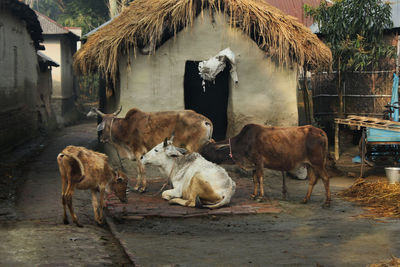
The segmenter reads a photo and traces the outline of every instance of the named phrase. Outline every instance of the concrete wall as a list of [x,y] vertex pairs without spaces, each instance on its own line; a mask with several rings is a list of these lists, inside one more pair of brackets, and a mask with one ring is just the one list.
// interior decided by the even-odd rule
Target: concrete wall
[[46,50],[42,52],[51,58],[59,64],[61,65],[57,68],[53,68],[52,74],[53,80],[53,87],[52,104],[54,112],[55,112],[58,124],[63,125],[68,124],[76,120],[78,115],[75,110],[74,102],[76,97],[76,85],[75,78],[73,73],[72,60],[73,55],[76,51],[76,42],[70,39],[66,33],[62,35],[45,35],[43,45],[44,43]]
[[260,50],[254,42],[240,31],[229,27],[221,15],[215,15],[215,24],[211,23],[211,18],[207,13],[197,19],[192,28],[181,31],[176,38],[171,38],[156,51],[155,55],[148,56],[137,53],[136,58],[131,52],[130,67],[125,56],[120,57],[120,103],[123,107],[122,116],[132,107],[137,107],[145,111],[174,110],[184,109],[184,91],[183,86],[184,82],[185,62],[189,60],[206,60],[215,55],[220,51],[228,47],[235,53],[237,62],[238,84],[230,84],[230,95],[228,107],[228,128],[227,135],[231,136],[237,133],[246,124],[252,122],[273,125],[297,125],[298,119],[296,88],[297,76],[295,70],[279,68],[266,57],[264,52]]
[[36,93],[38,78],[38,64],[36,52],[33,43],[24,23],[4,10],[0,12],[0,121],[1,125],[0,130],[0,150],[6,149],[11,147],[15,144],[20,143],[30,138],[37,133]]
[[52,71],[56,68],[49,68],[45,70],[42,69],[39,73],[39,77],[37,89],[37,100],[36,98],[38,117],[38,124],[39,130],[45,133],[55,129],[57,126],[55,114],[52,108],[51,102],[52,94]]

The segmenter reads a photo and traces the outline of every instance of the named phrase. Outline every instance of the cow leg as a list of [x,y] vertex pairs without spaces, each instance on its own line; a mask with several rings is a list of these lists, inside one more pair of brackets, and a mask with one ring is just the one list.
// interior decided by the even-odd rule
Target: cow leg
[[169,200],[169,204],[177,204],[183,206],[191,207],[195,207],[195,202],[191,202],[191,201],[180,198],[173,198]]
[[102,223],[100,219],[99,220],[98,207],[99,209],[98,204],[97,195],[96,190],[92,189],[91,191],[92,197],[92,206],[93,208],[95,221],[99,224],[101,224]]
[[216,204],[222,200],[221,196],[217,194],[208,182],[204,181],[199,173],[196,173],[191,180],[189,185],[187,189],[182,194],[182,198],[187,200],[186,206],[193,207],[202,206],[202,202],[205,204]]
[[286,172],[284,171],[282,171],[283,182],[282,185],[282,195],[284,200],[286,200],[287,196],[287,192],[286,181],[285,182],[286,178]]
[[70,180],[69,179],[68,183],[65,196],[66,202],[68,206],[73,222],[79,227],[83,227],[83,225],[79,222],[77,217],[74,211],[72,203],[72,198],[74,191],[74,187],[72,184]]
[[324,184],[325,189],[326,199],[324,205],[326,207],[330,207],[331,195],[330,191],[329,176],[325,168],[322,168],[320,172],[319,172],[321,177]]
[[[254,194],[252,197],[254,196],[257,200],[258,201],[263,201],[264,199],[264,181],[263,164],[262,160],[261,160],[256,163],[256,168],[254,173],[253,174],[253,181],[257,181],[258,182],[254,184]],[[257,197],[257,187],[259,187],[260,193]]]
[[135,191],[144,192],[145,192],[147,184],[147,181],[144,175],[145,175],[145,170],[143,165],[140,160],[140,159],[142,155],[138,153],[135,154],[137,165],[137,171],[138,175],[136,184],[134,188]]
[[259,182],[258,177],[256,174],[256,170],[253,170],[253,187],[254,185],[253,194],[251,196],[252,199],[255,199],[258,195]]
[[99,215],[99,220],[102,224],[103,220],[103,216],[104,202],[105,192],[105,188],[101,188],[100,191],[99,196],[100,200]]
[[163,191],[162,196],[162,198],[166,200],[170,200],[174,198],[178,198],[181,197],[181,192],[176,189],[169,189],[171,190],[167,190]]
[[307,193],[303,201],[304,204],[307,203],[310,198],[313,188],[317,182],[317,179],[314,168],[310,166],[309,168],[308,166],[308,172],[309,184]]
[[65,224],[69,224],[66,208],[66,195],[67,179],[65,171],[63,166],[62,165],[62,159],[58,159],[59,168],[61,177],[62,191],[62,196],[61,196],[63,208],[64,213],[63,214],[63,223]]

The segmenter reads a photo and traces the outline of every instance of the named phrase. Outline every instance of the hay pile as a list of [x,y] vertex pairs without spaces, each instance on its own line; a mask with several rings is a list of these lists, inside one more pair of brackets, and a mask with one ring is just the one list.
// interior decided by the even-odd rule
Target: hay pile
[[387,261],[379,262],[381,263],[371,264],[366,267],[385,267],[396,266],[400,266],[400,258],[399,258],[392,256],[392,259]]
[[350,201],[357,202],[363,205],[368,212],[361,216],[366,217],[389,217],[400,218],[400,184],[390,184],[386,181],[369,182],[361,178],[356,180],[354,184],[349,188],[341,192],[339,195]]

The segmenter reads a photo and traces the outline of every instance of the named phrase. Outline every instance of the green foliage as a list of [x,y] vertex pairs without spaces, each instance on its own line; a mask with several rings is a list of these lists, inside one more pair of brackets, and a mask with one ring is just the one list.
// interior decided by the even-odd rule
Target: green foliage
[[83,35],[84,34],[97,27],[109,19],[108,14],[108,9],[106,4],[104,0],[64,0],[65,9],[63,13],[58,17],[57,22],[65,26],[83,27],[82,28]]
[[329,5],[325,0],[322,0],[319,6],[315,8],[305,5],[304,9],[307,15],[313,17],[314,21],[318,24],[320,33],[331,48],[333,56],[333,67],[338,70],[345,71],[372,69],[377,69],[382,59],[394,58],[395,52],[394,47],[385,44],[383,37],[384,29],[391,28],[392,24],[391,17],[391,8],[389,3],[378,0],[333,0],[333,4]]
[[42,13],[64,26],[78,27],[82,27],[82,33],[84,34],[106,22],[109,18],[108,8],[106,0],[35,0],[37,1],[29,0],[24,0],[32,3],[32,7]]

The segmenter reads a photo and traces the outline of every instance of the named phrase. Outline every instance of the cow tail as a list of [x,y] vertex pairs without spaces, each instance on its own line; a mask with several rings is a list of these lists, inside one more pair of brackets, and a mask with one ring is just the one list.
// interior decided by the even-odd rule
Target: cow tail
[[61,153],[72,158],[77,162],[80,168],[81,174],[81,181],[85,176],[85,172],[83,164],[79,158],[75,155],[71,153],[65,152]]
[[211,122],[209,121],[205,121],[204,124],[208,132],[207,133],[207,140],[210,140],[212,138],[213,130],[213,126]]
[[236,186],[235,182],[232,180],[231,179],[231,184],[228,191],[223,195],[223,199],[219,202],[215,204],[209,205],[204,205],[202,206],[208,208],[212,209],[221,207],[230,203],[231,198],[235,192]]

